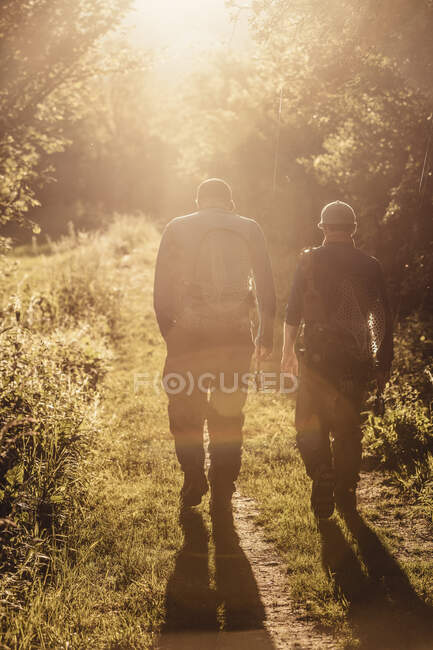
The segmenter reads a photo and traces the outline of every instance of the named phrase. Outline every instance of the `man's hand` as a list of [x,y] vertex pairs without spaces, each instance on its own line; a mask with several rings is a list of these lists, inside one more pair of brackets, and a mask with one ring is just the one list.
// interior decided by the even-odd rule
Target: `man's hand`
[[272,349],[264,346],[260,344],[256,344],[255,347],[255,357],[256,361],[265,361],[271,357],[272,353]]
[[285,373],[291,374],[298,377],[299,371],[299,366],[297,357],[295,353],[294,349],[290,349],[287,353],[283,348],[281,363],[281,371]]
[[376,372],[376,377],[377,387],[380,394],[384,392],[386,385],[388,382],[390,378],[390,370],[388,369],[389,370],[378,369]]

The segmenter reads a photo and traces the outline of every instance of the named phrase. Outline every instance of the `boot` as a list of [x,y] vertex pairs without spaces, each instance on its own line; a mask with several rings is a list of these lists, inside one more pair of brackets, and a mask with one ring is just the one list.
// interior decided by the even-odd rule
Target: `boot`
[[311,496],[311,507],[314,514],[317,519],[327,519],[332,516],[335,507],[334,494],[334,488],[335,482],[333,469],[325,465],[321,465],[317,470],[313,480]]
[[203,496],[208,492],[209,486],[204,472],[197,473],[195,472],[185,472],[184,481],[180,496],[181,502],[181,506],[184,508],[193,507],[200,504]]

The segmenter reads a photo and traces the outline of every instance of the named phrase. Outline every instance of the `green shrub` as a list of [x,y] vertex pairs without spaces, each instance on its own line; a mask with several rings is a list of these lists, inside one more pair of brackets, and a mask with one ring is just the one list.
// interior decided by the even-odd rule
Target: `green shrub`
[[397,327],[395,334],[395,357],[394,362],[396,386],[403,387],[408,384],[417,390],[421,399],[426,403],[431,403],[433,394],[433,368],[432,364],[433,354],[433,318],[429,315],[422,315],[416,314],[407,319]]
[[364,439],[367,452],[378,460],[383,467],[395,471],[403,470],[407,472],[413,471],[418,464],[426,461],[428,455],[433,449],[433,427],[430,408],[421,401],[417,390],[409,386],[399,388],[394,385],[392,389],[396,394],[391,404],[388,403],[388,407],[383,418],[377,418],[370,414],[366,425]]
[[387,409],[383,418],[379,418],[369,415],[364,430],[364,446],[366,455],[370,458],[370,463],[392,472],[395,482],[404,490],[412,494],[427,515],[433,518],[433,465],[432,378],[431,357],[433,349],[432,319],[414,316],[404,322],[397,330],[395,338],[395,354],[393,378],[386,392]]
[[109,340],[114,336],[119,307],[119,293],[112,283],[113,258],[106,255],[107,243],[93,236],[79,241],[60,252],[47,256],[33,257],[30,265],[24,256],[18,262],[5,258],[1,264],[0,290],[3,295],[3,306],[0,312],[0,339],[2,350],[0,362],[0,567],[0,598],[5,608],[21,607],[37,577],[49,578],[53,559],[68,532],[68,527],[85,489],[85,480],[82,469],[83,461],[98,425],[97,406],[98,399],[97,386],[109,367]]
[[67,522],[82,486],[79,468],[80,460],[91,441],[96,424],[94,407],[96,381],[101,372],[102,359],[94,354],[92,361],[80,338],[61,341],[59,334],[44,338],[18,327],[3,335],[0,368],[0,560],[3,571],[0,581],[3,601],[16,607],[18,599],[22,599],[36,571],[46,570],[53,550],[61,536],[66,533]]

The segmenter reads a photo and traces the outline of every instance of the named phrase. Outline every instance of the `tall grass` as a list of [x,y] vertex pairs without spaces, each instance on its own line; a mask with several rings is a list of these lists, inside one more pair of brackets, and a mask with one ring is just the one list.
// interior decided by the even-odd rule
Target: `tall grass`
[[141,220],[118,218],[105,233],[81,235],[72,231],[58,243],[50,242],[48,254],[29,258],[21,257],[18,263],[11,258],[1,260],[0,288],[2,303],[0,315],[0,340],[2,348],[0,372],[0,599],[2,604],[0,630],[5,634],[11,612],[23,607],[38,580],[49,581],[58,549],[62,547],[86,486],[82,463],[98,429],[98,384],[109,368],[111,345],[115,337],[121,297],[115,281],[116,265],[127,263],[127,256],[146,239],[146,224]]
[[396,336],[396,350],[393,376],[386,393],[387,408],[383,419],[370,415],[366,423],[364,441],[365,451],[371,463],[392,473],[395,481],[402,489],[416,498],[429,518],[433,521],[433,423],[432,418],[433,396],[432,370],[431,361],[433,349],[433,325],[431,319],[426,318],[422,319],[418,316],[410,319],[399,327]]

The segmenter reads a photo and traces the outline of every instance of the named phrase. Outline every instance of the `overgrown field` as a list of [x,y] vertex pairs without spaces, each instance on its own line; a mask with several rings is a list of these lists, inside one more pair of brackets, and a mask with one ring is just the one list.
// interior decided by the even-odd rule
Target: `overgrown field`
[[[152,310],[153,264],[160,235],[142,218],[118,218],[103,234],[71,235],[41,251],[17,251],[2,261],[1,457],[1,630],[4,647],[150,648],[165,620],[165,594],[183,539],[179,523],[178,496],[181,480],[166,419],[165,400],[156,380],[165,355]],[[293,400],[271,393],[251,395],[247,409],[244,461],[240,482],[241,491],[258,499],[261,526],[279,549],[287,565],[293,596],[317,622],[336,631],[342,645],[352,647],[365,640],[353,616],[353,604],[337,583],[336,575],[324,566],[324,533],[317,530],[309,509],[309,486],[295,446]],[[398,329],[397,370],[388,391],[388,412],[383,420],[366,414],[365,454],[369,469],[384,471],[399,490],[404,518],[416,512],[432,522],[432,480],[431,371],[427,370],[432,348],[431,324],[415,319]],[[414,554],[402,563],[402,571],[417,598],[433,606],[433,564]],[[390,556],[400,543],[393,530],[382,530],[366,512],[368,522]],[[341,524],[342,535],[361,559],[360,551],[349,530]],[[360,580],[368,577],[368,566],[360,560]],[[209,526],[207,497],[200,509]]]

